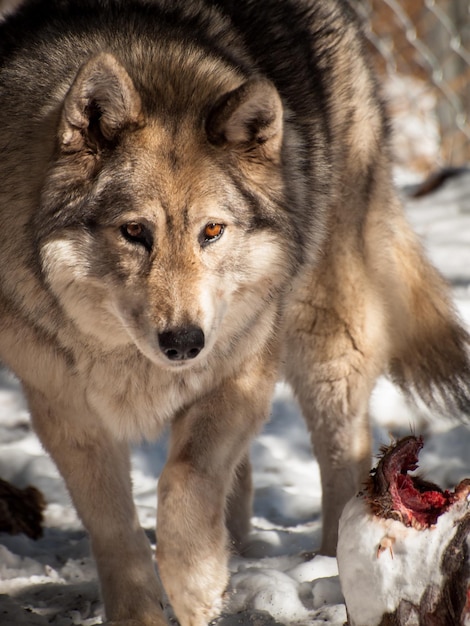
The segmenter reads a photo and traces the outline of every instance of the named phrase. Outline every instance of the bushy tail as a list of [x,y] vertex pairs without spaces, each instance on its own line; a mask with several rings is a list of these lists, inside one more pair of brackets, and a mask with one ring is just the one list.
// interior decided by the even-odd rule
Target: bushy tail
[[453,415],[470,417],[470,361],[469,356],[470,338],[467,332],[453,315],[446,318],[436,315],[434,320],[428,319],[424,328],[415,333],[408,346],[392,359],[390,366],[391,377],[407,395],[413,398],[419,397],[431,408]]
[[451,415],[470,418],[470,335],[459,318],[452,303],[447,283],[427,260],[413,234],[409,232],[396,251],[395,259],[398,283],[399,302],[390,303],[394,311],[392,323],[392,354],[389,366],[391,377],[411,399],[421,398],[429,407]]

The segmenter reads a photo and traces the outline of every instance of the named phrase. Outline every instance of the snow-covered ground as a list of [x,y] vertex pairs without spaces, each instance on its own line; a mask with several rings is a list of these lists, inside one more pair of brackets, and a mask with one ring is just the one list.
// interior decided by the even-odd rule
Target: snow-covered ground
[[[271,420],[253,445],[255,495],[253,529],[246,555],[231,560],[231,587],[226,613],[219,621],[219,626],[285,624],[342,626],[346,619],[335,559],[314,555],[321,533],[320,487],[318,466],[311,454],[308,435],[288,388],[280,383],[274,400]],[[69,626],[74,625],[91,626],[101,623],[102,607],[98,593],[96,573],[86,535],[70,504],[66,490],[52,463],[44,453],[30,427],[27,409],[16,381],[0,370],[0,476],[20,487],[33,484],[42,490],[48,501],[45,536],[36,542],[25,537],[0,534],[0,626]],[[425,447],[421,457],[421,467],[426,476],[445,487],[453,487],[459,479],[470,475],[470,427],[430,415],[425,410],[411,409],[389,383],[380,380],[371,402],[375,449],[390,441],[390,433],[401,435],[411,432],[425,435]],[[421,199],[407,201],[407,211],[434,261],[452,283],[458,308],[470,326],[470,177],[470,173],[450,180],[436,192]],[[165,459],[165,442],[140,446],[133,451],[135,498],[142,523],[152,541],[154,537],[156,483]]]

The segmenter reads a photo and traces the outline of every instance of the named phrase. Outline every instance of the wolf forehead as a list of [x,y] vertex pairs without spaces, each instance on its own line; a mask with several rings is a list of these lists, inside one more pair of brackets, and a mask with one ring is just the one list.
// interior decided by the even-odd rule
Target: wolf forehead
[[[169,53],[165,62],[154,59],[146,76],[176,75],[174,82],[167,77],[167,91],[158,86],[158,79],[153,80],[153,96],[148,95],[149,85],[144,86],[140,64],[125,62],[115,53],[107,51],[97,53],[86,59],[70,79],[71,84],[64,98],[58,125],[56,154],[43,191],[42,216],[47,215],[51,226],[65,225],[62,207],[70,205],[75,220],[79,215],[82,222],[97,215],[110,218],[143,206],[158,198],[158,204],[168,217],[174,208],[188,215],[187,207],[192,203],[207,203],[210,218],[211,203],[217,211],[226,209],[246,227],[246,212],[237,208],[249,208],[252,222],[256,217],[258,227],[274,224],[268,213],[282,201],[283,186],[281,160],[281,146],[283,135],[283,107],[279,94],[270,81],[258,76],[244,79],[237,70],[223,72],[225,79],[220,81],[199,58],[190,58],[195,70],[184,71],[185,63],[173,67],[176,62]],[[190,99],[179,98],[181,91],[193,94]]]

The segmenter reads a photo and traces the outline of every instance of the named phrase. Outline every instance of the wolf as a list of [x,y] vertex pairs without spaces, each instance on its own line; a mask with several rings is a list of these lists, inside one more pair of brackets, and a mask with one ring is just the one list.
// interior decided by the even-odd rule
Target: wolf
[[156,437],[168,423],[171,430],[168,459],[158,483],[156,560],[163,585],[181,626],[202,626],[219,614],[228,578],[227,558],[249,532],[251,497],[249,444],[267,418],[274,385],[280,375],[290,381],[304,413],[321,470],[323,493],[323,553],[335,553],[338,519],[343,506],[367,475],[371,464],[367,401],[378,375],[389,374],[408,394],[456,415],[470,412],[468,335],[454,311],[445,282],[429,262],[406,220],[392,181],[387,117],[356,20],[342,0],[170,0],[27,0],[0,25],[0,207],[3,230],[0,246],[0,358],[21,380],[37,434],[59,468],[90,537],[109,623],[118,626],[161,626],[165,623],[152,555],[132,502],[128,446],[130,441]]

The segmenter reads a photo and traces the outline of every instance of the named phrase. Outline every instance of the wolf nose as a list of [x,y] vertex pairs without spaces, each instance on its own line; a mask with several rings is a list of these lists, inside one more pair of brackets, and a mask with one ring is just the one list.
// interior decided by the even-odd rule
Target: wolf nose
[[158,334],[159,347],[168,359],[174,361],[193,359],[200,353],[204,346],[205,341],[204,332],[198,327],[184,327],[168,331]]

